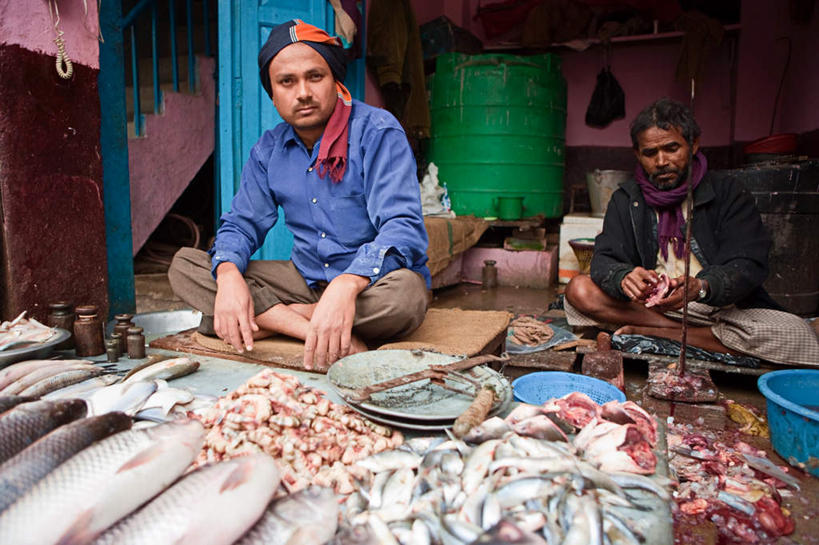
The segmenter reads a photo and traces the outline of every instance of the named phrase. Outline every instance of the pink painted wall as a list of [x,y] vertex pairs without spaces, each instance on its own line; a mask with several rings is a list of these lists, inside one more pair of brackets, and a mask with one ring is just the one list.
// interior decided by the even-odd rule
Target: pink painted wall
[[[0,43],[21,46],[32,51],[57,56],[57,47],[54,42],[55,34],[53,20],[49,13],[49,3],[44,0],[9,0],[0,3]],[[78,63],[94,68],[99,69],[98,20],[97,2],[93,0],[56,0],[60,18],[59,28],[64,32],[63,38],[66,45],[66,52],[73,63]],[[87,4],[87,14],[83,6]]]
[[[767,135],[785,52],[785,44],[775,40],[778,36],[789,35],[793,41],[793,55],[783,90],[775,131],[804,132],[819,128],[819,109],[814,104],[819,94],[819,56],[814,54],[819,48],[819,7],[810,24],[797,24],[790,19],[786,3],[775,0],[743,0],[740,33],[727,34],[723,44],[710,55],[697,90],[695,113],[703,131],[702,143],[706,146],[725,146],[731,143],[731,97],[730,92],[731,40],[736,40],[737,87],[734,141],[749,141]],[[585,126],[585,114],[603,59],[601,47],[595,46],[583,52],[560,49],[553,50],[563,59],[563,71],[569,90],[566,141],[567,146],[631,146],[627,126],[641,109],[657,98],[665,95],[688,103],[689,85],[675,80],[675,70],[682,43],[681,38],[633,43],[614,43],[610,64],[626,95],[626,118],[601,129]],[[479,0],[412,0],[419,26],[443,14],[481,38],[485,38],[480,21],[473,19]],[[382,106],[378,90],[368,77],[366,92],[367,103]]]
[[146,115],[145,137],[128,139],[131,200],[133,253],[137,253],[214,150],[215,110],[215,82],[213,77],[215,66],[214,58],[198,57],[198,71],[201,89],[198,95],[164,92],[164,115]]
[[816,54],[819,49],[819,7],[815,8],[811,24],[796,23],[790,17],[787,3],[768,0],[743,0],[742,29],[743,38],[740,44],[737,106],[736,137],[737,141],[748,141],[767,136],[769,132],[776,94],[787,53],[787,44],[777,38],[787,36],[791,38],[793,47],[789,69],[783,86],[778,113],[774,125],[774,132],[805,132],[819,128],[819,109],[816,105],[816,100],[819,95],[819,59]]

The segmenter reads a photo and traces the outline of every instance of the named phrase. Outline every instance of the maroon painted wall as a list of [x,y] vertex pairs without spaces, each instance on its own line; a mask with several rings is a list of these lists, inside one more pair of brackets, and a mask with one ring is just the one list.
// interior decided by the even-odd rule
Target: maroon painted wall
[[98,70],[75,62],[71,81],[60,80],[55,70],[54,56],[7,44],[0,46],[0,209],[0,317],[8,319],[25,310],[39,319],[45,317],[47,303],[65,299],[76,304],[97,304],[103,317],[107,316],[107,294],[105,228],[102,193],[102,171],[100,153],[100,109],[97,86]]

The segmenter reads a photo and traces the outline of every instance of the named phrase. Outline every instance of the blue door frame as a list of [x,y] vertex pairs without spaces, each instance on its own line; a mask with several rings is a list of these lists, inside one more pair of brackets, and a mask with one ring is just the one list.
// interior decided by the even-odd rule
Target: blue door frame
[[136,311],[132,242],[130,185],[129,176],[125,90],[125,69],[123,47],[121,0],[105,0],[100,3],[100,28],[105,41],[100,44],[100,68],[98,81],[101,115],[100,139],[103,173],[103,198],[106,232],[109,311],[109,318],[118,313],[132,313]]
[[[259,82],[257,59],[258,52],[273,26],[297,18],[324,28],[333,35],[334,15],[331,5],[325,0],[232,0],[219,2],[219,66],[218,73],[219,87],[217,144],[218,156],[216,209],[223,213],[230,209],[232,198],[239,186],[242,167],[249,156],[250,150],[263,132],[282,121]],[[254,259],[279,260],[289,259],[293,240],[283,221],[284,213],[279,209],[279,221],[268,234],[263,246],[253,255]],[[365,80],[365,63],[362,56],[349,66],[345,82],[353,97],[363,101]]]

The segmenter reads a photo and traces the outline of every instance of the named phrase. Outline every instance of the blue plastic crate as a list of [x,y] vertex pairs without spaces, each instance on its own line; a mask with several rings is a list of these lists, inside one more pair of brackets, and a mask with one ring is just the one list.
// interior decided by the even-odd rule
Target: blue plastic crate
[[815,462],[819,457],[819,390],[819,370],[800,370],[783,370],[766,373],[758,379],[758,387],[767,400],[767,413],[772,445],[777,452],[791,464],[800,463],[806,464],[805,469],[813,475],[819,477],[819,466]]
[[514,400],[540,406],[549,399],[562,397],[573,392],[582,392],[600,405],[612,400],[620,402],[626,401],[626,395],[613,385],[605,381],[584,375],[555,371],[544,371],[542,372],[534,372],[515,379],[512,384]]

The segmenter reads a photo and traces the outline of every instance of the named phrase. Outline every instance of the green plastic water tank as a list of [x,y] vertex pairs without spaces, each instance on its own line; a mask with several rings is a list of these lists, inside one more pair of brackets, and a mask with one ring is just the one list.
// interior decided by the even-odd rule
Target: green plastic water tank
[[523,57],[500,54],[469,55],[450,53],[437,57],[436,71],[431,83],[431,135],[429,159],[439,167],[439,179],[447,184],[455,214],[497,217],[499,197],[523,197],[523,216],[543,215],[547,217],[562,216],[566,110],[566,83],[560,71],[560,57],[550,54]]

